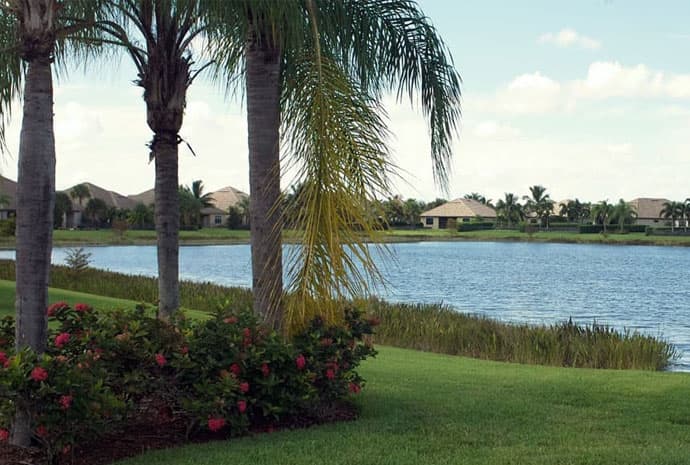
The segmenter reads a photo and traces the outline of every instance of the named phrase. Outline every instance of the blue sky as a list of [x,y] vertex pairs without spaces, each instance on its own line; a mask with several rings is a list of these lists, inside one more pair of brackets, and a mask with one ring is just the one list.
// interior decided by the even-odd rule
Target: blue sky
[[[419,198],[456,197],[474,190],[496,200],[508,192],[524,195],[533,183],[546,186],[554,199],[578,198],[591,201],[646,196],[681,200],[690,196],[686,173],[690,172],[690,22],[690,1],[659,2],[620,0],[459,2],[452,0],[421,0],[420,5],[444,37],[463,79],[463,114],[461,135],[454,146],[453,176],[447,193],[433,185],[425,121],[408,103],[397,104],[392,97],[386,99],[392,133],[391,148],[405,178],[395,186],[403,196]],[[125,194],[141,192],[153,186],[153,171],[145,144],[152,137],[145,123],[145,112],[140,90],[131,84],[135,75],[125,59],[118,65],[85,75],[76,70],[56,86],[57,184],[62,188],[87,180]],[[245,114],[240,101],[229,99],[208,83],[199,81],[191,88],[183,135],[194,147],[199,157],[195,158],[181,145],[181,183],[202,179],[209,190],[231,185],[247,191],[248,179]],[[20,114],[18,110],[8,136],[16,154]],[[16,178],[16,160],[7,158],[1,169],[4,174]]]

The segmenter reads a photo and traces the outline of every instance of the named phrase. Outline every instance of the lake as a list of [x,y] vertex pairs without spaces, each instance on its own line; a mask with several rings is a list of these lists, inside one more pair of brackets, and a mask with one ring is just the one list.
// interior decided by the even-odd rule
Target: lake
[[[388,283],[377,292],[384,299],[402,302],[444,303],[460,311],[482,314],[505,321],[547,324],[561,322],[570,318],[579,323],[588,324],[594,322],[662,337],[673,343],[684,354],[673,369],[690,371],[690,248],[671,247],[485,242],[421,242],[388,245],[393,257],[380,264]],[[249,245],[181,247],[181,279],[213,282],[226,285],[249,287],[252,282]],[[156,275],[156,254],[154,246],[85,247],[92,255],[92,266],[132,274]],[[66,249],[54,249],[53,263],[63,263]],[[2,251],[0,258],[13,258],[13,251]]]

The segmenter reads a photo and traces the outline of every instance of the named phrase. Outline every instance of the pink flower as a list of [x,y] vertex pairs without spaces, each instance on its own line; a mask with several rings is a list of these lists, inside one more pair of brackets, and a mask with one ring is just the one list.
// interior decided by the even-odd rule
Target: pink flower
[[51,304],[47,309],[47,317],[51,317],[55,316],[56,312],[64,309],[69,307],[69,306],[66,302],[62,301]]
[[249,390],[249,383],[247,382],[243,382],[239,384],[239,388],[242,393],[247,393]]
[[190,349],[186,346],[184,346],[180,348],[180,352],[184,355],[188,354],[189,350]]
[[321,346],[326,347],[330,346],[333,344],[333,340],[330,338],[322,338],[320,341]]
[[207,424],[210,431],[215,432],[216,432],[222,429],[225,425],[225,419],[216,417],[209,417]]
[[3,364],[3,367],[6,368],[8,368],[9,367],[12,360],[12,358],[7,359]]
[[268,365],[269,364],[263,363],[261,366],[261,371],[264,377],[268,377],[270,373],[270,369]]
[[306,367],[306,359],[301,353],[295,360],[296,365],[297,369],[301,371],[302,370]]
[[361,386],[355,383],[350,382],[348,386],[348,389],[350,393],[356,394],[360,393],[361,389]]
[[0,429],[0,442],[3,442],[8,440],[9,438],[9,431],[6,429]]
[[69,342],[71,337],[69,333],[64,332],[57,335],[54,342],[55,342],[55,346],[60,349],[64,347],[63,346]]
[[0,352],[0,364],[4,365],[8,360],[7,356],[5,352]]
[[243,330],[243,334],[244,338],[250,338],[251,336],[251,330],[248,328],[244,328]]
[[39,425],[36,429],[36,435],[40,437],[45,437],[48,435],[48,431],[45,425]]
[[32,380],[38,382],[45,381],[48,377],[48,372],[43,368],[39,366],[35,367],[34,367],[32,371],[30,376]]
[[155,356],[155,360],[157,364],[161,367],[162,367],[167,364],[167,360],[164,355],[160,353],[156,353]]
[[59,400],[59,404],[60,404],[62,410],[66,410],[70,408],[71,405],[73,400],[73,396],[69,395],[62,395]]
[[223,320],[225,324],[234,324],[238,322],[238,321],[237,317],[233,316],[229,317],[228,317]]
[[330,380],[333,380],[335,377],[335,372],[334,370],[329,368],[329,369],[326,370],[326,378]]
[[235,376],[239,376],[240,375],[242,370],[241,369],[240,365],[236,363],[234,363],[230,366],[230,370]]
[[92,308],[90,305],[83,303],[77,303],[76,305],[75,303],[74,310],[77,312],[83,313],[92,310]]
[[246,401],[244,400],[240,400],[238,401],[237,402],[237,406],[240,413],[244,413],[246,411],[247,405]]

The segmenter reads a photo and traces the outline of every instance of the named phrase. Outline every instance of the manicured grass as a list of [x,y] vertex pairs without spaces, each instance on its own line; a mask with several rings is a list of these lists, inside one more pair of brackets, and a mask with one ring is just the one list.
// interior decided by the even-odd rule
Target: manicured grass
[[[49,288],[49,302],[52,303],[60,301],[64,301],[72,305],[79,302],[88,304],[97,309],[106,311],[120,309],[130,309],[135,307],[139,302],[131,300],[107,297],[61,289]],[[15,281],[0,280],[0,318],[7,316],[15,316],[15,311],[14,305],[15,299]],[[194,310],[182,309],[190,316],[196,318],[207,318],[207,313]]]
[[690,376],[683,374],[553,368],[497,363],[381,347],[379,358],[365,362],[361,371],[368,383],[359,399],[363,415],[358,421],[270,434],[153,452],[120,463],[124,465],[228,465],[319,464],[340,465],[361,464],[382,465],[459,464],[476,465],[541,464],[558,465],[633,464],[677,465],[690,463],[690,402],[686,399],[690,388]]

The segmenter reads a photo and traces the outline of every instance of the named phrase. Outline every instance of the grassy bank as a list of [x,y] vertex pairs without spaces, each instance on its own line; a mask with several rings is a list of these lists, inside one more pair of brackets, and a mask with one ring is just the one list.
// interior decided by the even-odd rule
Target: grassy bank
[[[600,327],[583,327],[566,323],[549,326],[513,325],[474,315],[461,314],[442,306],[429,304],[421,305],[396,304],[377,300],[370,300],[356,304],[382,320],[377,332],[377,342],[393,346],[500,361],[560,366],[603,368],[661,370],[669,365],[675,354],[673,346],[659,339],[634,333],[626,334]],[[77,277],[65,266],[52,266],[51,281],[53,287],[132,301],[155,304],[157,297],[157,279],[91,269]],[[181,281],[180,286],[181,305],[185,308],[206,311],[230,306],[238,310],[251,308],[252,302],[251,292],[243,288],[219,286],[215,284]],[[0,260],[0,279],[14,281],[14,262]]]
[[189,465],[204,464],[231,465],[313,464],[412,465],[425,464],[502,465],[678,465],[690,463],[690,405],[687,401],[690,379],[686,374],[650,373],[630,371],[572,370],[490,362],[381,347],[378,359],[366,362],[361,370],[368,382],[359,399],[363,414],[359,421],[277,433],[149,453],[121,463],[125,465]]
[[[491,230],[464,232],[448,230],[415,229],[413,230],[389,230],[382,233],[381,240],[387,242],[436,241],[440,240],[459,241],[500,241],[607,244],[651,245],[668,246],[690,246],[690,236],[648,236],[643,233],[613,234],[584,234],[565,232],[538,232],[530,234],[509,230]],[[55,230],[54,235],[54,246],[124,245],[150,245],[156,242],[155,231],[139,231],[131,230],[120,236],[109,230]],[[249,230],[229,230],[225,228],[206,228],[200,230],[180,232],[180,241],[183,245],[230,244],[249,243]],[[0,237],[0,248],[14,248],[14,237]],[[290,231],[285,231],[284,239],[289,242],[295,235]]]

